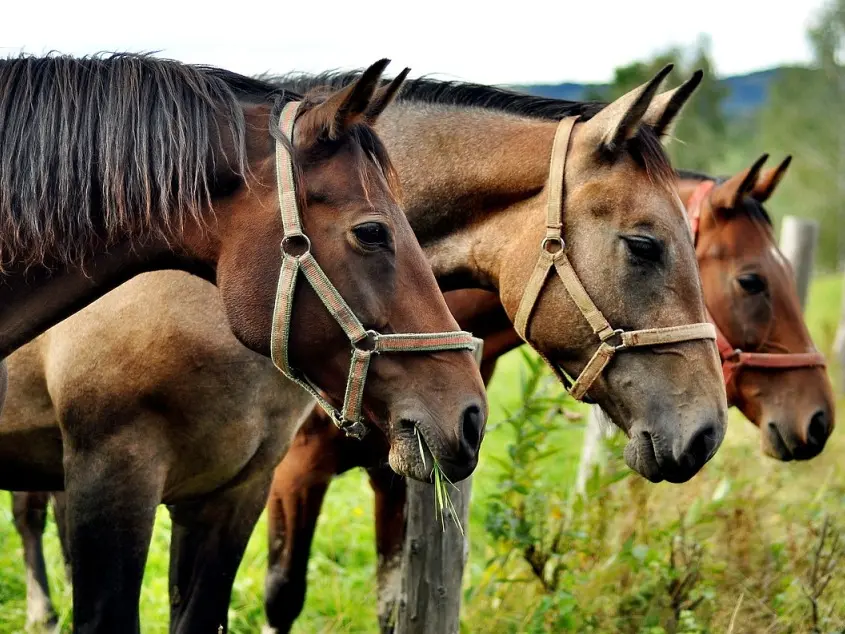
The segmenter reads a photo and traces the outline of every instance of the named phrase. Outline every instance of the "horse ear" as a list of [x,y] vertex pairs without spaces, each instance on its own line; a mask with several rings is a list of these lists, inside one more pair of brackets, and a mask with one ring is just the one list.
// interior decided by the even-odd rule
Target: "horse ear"
[[675,119],[692,94],[698,87],[703,77],[703,71],[697,69],[692,77],[680,86],[672,90],[664,92],[654,97],[643,118],[643,123],[652,126],[656,134],[661,137],[671,134]]
[[732,209],[738,207],[743,197],[751,193],[755,186],[762,166],[768,158],[768,154],[763,154],[751,167],[737,174],[714,188],[711,194],[711,201],[714,209]]
[[365,118],[368,124],[374,125],[381,114],[394,99],[411,69],[406,67],[387,85],[377,90],[365,113]]
[[660,84],[672,69],[674,65],[668,63],[652,80],[629,92],[607,106],[584,124],[584,131],[592,136],[600,150],[614,156],[620,152],[625,142],[636,134],[647,110]]
[[339,138],[353,125],[366,120],[366,114],[372,102],[381,78],[382,73],[389,63],[390,59],[381,59],[367,68],[355,82],[340,90],[308,112],[308,131],[317,136],[334,140]]
[[754,199],[761,203],[765,202],[771,195],[784,175],[790,164],[792,159],[791,155],[788,155],[777,167],[769,170],[761,175],[754,187],[751,194]]

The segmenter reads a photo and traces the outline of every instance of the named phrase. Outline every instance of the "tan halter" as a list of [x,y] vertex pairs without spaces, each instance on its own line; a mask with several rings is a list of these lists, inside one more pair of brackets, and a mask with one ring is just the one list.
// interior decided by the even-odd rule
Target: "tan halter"
[[541,353],[544,359],[562,381],[573,398],[582,400],[593,383],[600,375],[616,353],[630,348],[654,346],[703,339],[716,340],[715,327],[708,322],[669,327],[626,331],[612,328],[603,314],[595,305],[581,283],[566,254],[566,246],[562,236],[563,217],[565,209],[564,192],[566,161],[572,131],[578,117],[569,117],[559,122],[553,144],[549,176],[546,234],[542,241],[538,262],[527,284],[518,309],[514,325],[517,332],[525,341],[530,343],[527,330],[532,312],[552,268],[556,271],[568,293],[599,339],[599,347],[574,382]]
[[[282,262],[277,292],[271,338],[271,358],[278,369],[287,377],[308,391],[330,416],[337,426],[351,436],[360,438],[367,432],[361,414],[366,377],[372,355],[381,353],[422,352],[453,350],[469,350],[479,354],[481,341],[467,332],[457,331],[434,333],[382,334],[366,329],[330,281],[311,253],[311,243],[302,228],[295,187],[292,159],[284,143],[276,139],[276,172],[281,214],[283,223]],[[288,347],[295,286],[300,270],[327,309],[349,338],[352,348],[352,358],[342,410],[336,409],[321,393],[319,389],[308,377],[292,368],[288,358]],[[293,129],[300,102],[290,102],[282,109],[279,125],[281,132],[293,143]],[[297,247],[298,253],[290,252]]]

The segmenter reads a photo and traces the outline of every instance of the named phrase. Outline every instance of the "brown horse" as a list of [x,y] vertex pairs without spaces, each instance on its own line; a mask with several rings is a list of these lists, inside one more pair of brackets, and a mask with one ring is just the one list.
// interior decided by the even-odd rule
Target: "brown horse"
[[[792,366],[743,368],[728,384],[729,403],[739,408],[760,429],[763,452],[781,460],[808,459],[820,453],[834,425],[834,403],[828,375],[819,363],[805,364],[801,355],[816,352],[801,313],[795,282],[787,261],[777,247],[769,217],[763,206],[789,166],[789,160],[759,176],[761,161],[730,179],[715,180],[699,174],[680,171],[677,180],[683,202],[701,218],[697,245],[706,305],[719,328],[735,349],[786,353],[799,358]],[[323,498],[333,477],[357,466],[367,469],[375,496],[375,517],[380,624],[384,632],[392,631],[390,620],[399,588],[398,565],[404,541],[405,519],[405,484],[382,467],[385,445],[377,436],[355,444],[342,437],[319,411],[314,411],[295,437],[289,451],[276,470],[268,504],[269,558],[266,610],[274,631],[287,632],[304,605],[308,556]],[[446,301],[459,323],[484,339],[482,377],[488,384],[499,356],[522,344],[494,294],[467,290],[446,293]],[[706,196],[694,201],[694,193],[710,183]]]
[[[191,500],[174,513],[174,550],[181,553],[173,577],[176,619],[196,617],[198,631],[214,631],[226,621],[226,579],[233,579],[242,548],[263,505],[271,472],[298,419],[275,420],[267,450],[263,430],[230,428],[210,415],[197,428],[180,418],[178,432],[165,435],[167,417],[186,375],[205,367],[225,378],[229,363],[255,365],[259,358],[236,341],[268,355],[275,302],[291,301],[288,346],[281,351],[337,405],[344,400],[351,345],[343,327],[357,320],[384,333],[433,333],[448,337],[456,326],[396,197],[394,168],[372,127],[405,76],[378,88],[386,59],[374,65],[352,85],[332,95],[307,96],[298,108],[295,131],[285,136],[275,125],[286,97],[271,85],[220,71],[130,55],[106,59],[24,58],[0,63],[3,106],[2,254],[11,264],[0,292],[3,354],[10,351],[44,327],[144,269],[174,265],[179,258],[215,277],[223,302],[170,287],[167,304],[156,316],[145,309],[155,302],[120,290],[95,308],[88,339],[75,321],[68,322],[60,341],[49,335],[8,360],[35,359],[53,343],[45,371],[30,385],[41,413],[50,398],[50,433],[44,442],[32,435],[45,427],[36,417],[23,430],[19,392],[7,402],[10,439],[0,443],[0,479],[4,488],[65,488],[69,550],[73,562],[74,628],[80,632],[139,631],[137,604],[155,507],[164,499]],[[427,479],[435,458],[449,477],[461,479],[475,468],[486,414],[483,386],[471,351],[441,352],[437,343],[433,352],[384,356],[373,359],[363,391],[363,409],[390,440],[394,470]],[[211,338],[230,337],[216,354],[191,355],[188,344],[167,352],[178,362],[153,354],[154,340],[169,347],[167,323],[180,321],[179,307],[200,318],[212,312]],[[320,283],[291,292],[280,283],[279,244],[292,236],[299,210],[307,208],[303,226],[311,251],[296,259],[309,282],[315,270]],[[265,392],[289,390],[269,411],[300,411],[309,404],[308,394],[282,378],[263,364]],[[221,482],[229,485],[228,495],[259,488],[224,525],[215,525],[217,499],[203,500]],[[284,172],[296,160],[280,204],[275,171]],[[49,466],[33,475],[22,466],[32,454]],[[154,372],[173,387],[165,393],[144,382]],[[186,327],[181,343],[204,340],[208,333]],[[236,544],[222,553],[214,545],[221,534]],[[105,382],[115,387],[114,393],[93,398]],[[12,387],[30,377],[12,370]],[[206,548],[219,555],[207,568]],[[121,324],[123,337],[108,338]],[[426,461],[416,431],[430,454]],[[40,253],[31,251],[41,233]]]
[[[60,488],[62,450],[54,420],[64,429],[80,425],[100,430],[113,419],[144,455],[161,457],[137,467],[134,478],[155,482],[165,471],[165,487],[142,497],[118,480],[97,501],[101,516],[139,533],[136,549],[145,554],[153,505],[162,499],[171,506],[174,522],[172,556],[173,629],[190,632],[207,622],[197,606],[217,606],[222,621],[232,580],[216,573],[219,565],[233,571],[242,548],[242,539],[255,523],[254,500],[265,503],[272,465],[246,488],[247,474],[232,468],[228,452],[248,440],[257,467],[280,457],[287,439],[278,429],[290,430],[303,409],[279,398],[280,388],[246,370],[256,359],[243,352],[240,364],[215,360],[237,356],[213,331],[221,318],[204,309],[189,317],[172,305],[171,294],[199,307],[209,305],[205,295],[160,274],[117,295],[120,312],[104,306],[89,323],[84,313],[49,332],[38,350],[21,354],[18,371],[13,364],[10,399],[20,402],[20,412],[0,425],[0,430],[19,428],[19,436],[52,428],[53,453],[40,460],[31,453],[49,441],[30,442],[31,455],[18,458],[19,488]],[[551,146],[558,126],[525,112],[520,115],[482,107],[490,95],[474,89],[444,95],[434,91],[411,93],[382,113],[378,128],[395,154],[408,215],[443,285],[470,285],[499,289],[496,305],[510,307],[504,315],[509,325],[535,261],[543,231]],[[667,125],[696,85],[653,98],[661,76],[574,126],[566,164],[565,236],[574,268],[595,301],[613,323],[630,328],[680,326],[705,318],[692,243],[664,152],[651,125]],[[675,355],[644,348],[638,355],[619,355],[591,387],[590,392],[631,433],[632,466],[652,479],[688,480],[712,455],[724,434],[724,390],[712,341],[690,341],[667,346]],[[575,375],[597,350],[596,337],[560,282],[549,280],[533,315],[530,340],[547,357]],[[81,376],[70,371],[73,364],[96,370],[101,347],[112,352],[141,382],[126,388],[114,373],[100,371]],[[228,426],[225,442],[208,444],[203,453],[181,454],[180,439],[219,429],[224,419]],[[155,331],[170,333],[151,341],[135,331],[144,319],[153,321]],[[647,367],[652,378],[634,390],[631,381]],[[3,438],[0,445],[19,456],[20,444]],[[124,601],[136,613],[137,585]],[[161,299],[151,298],[155,284],[163,286]],[[159,360],[154,370],[145,363],[146,356]],[[71,548],[75,586],[77,560]],[[678,387],[670,392],[662,388],[670,381]],[[220,580],[216,595],[207,589]],[[117,313],[118,321],[100,316]]]
[[[54,324],[143,270],[181,268],[217,282],[232,331],[248,348],[269,355],[283,236],[276,172],[279,154],[290,156],[300,183],[295,193],[308,209],[304,230],[313,237],[313,261],[320,262],[332,283],[366,325],[404,333],[454,329],[454,324],[389,185],[396,178],[385,151],[370,127],[395,93],[402,78],[375,93],[387,59],[374,64],[353,84],[328,99],[306,99],[300,108],[295,143],[278,137],[279,106],[297,98],[265,83],[212,68],[200,68],[142,56],[120,55],[107,58],[25,57],[0,61],[0,166],[0,263],[4,267],[0,295],[0,359]],[[430,448],[453,477],[462,478],[474,468],[477,445],[468,451],[460,430],[468,419],[477,428],[484,420],[484,398],[470,353],[446,355],[401,355],[374,361],[363,404],[381,422],[393,421],[394,459],[400,472],[427,478],[408,420],[415,420]],[[285,356],[338,403],[344,398],[350,343],[313,291],[296,294]],[[444,373],[453,380],[448,399],[442,385],[428,377]],[[8,463],[0,463],[0,474],[14,482]],[[291,294],[279,285],[279,301]],[[95,439],[80,440],[84,448],[96,443]]]

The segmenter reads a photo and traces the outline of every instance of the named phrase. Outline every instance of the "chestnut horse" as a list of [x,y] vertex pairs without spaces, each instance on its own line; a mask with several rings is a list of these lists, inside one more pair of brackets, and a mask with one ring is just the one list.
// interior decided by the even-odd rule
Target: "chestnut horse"
[[[283,235],[276,175],[276,145],[283,146],[299,179],[299,200],[309,205],[305,228],[314,240],[314,256],[352,310],[369,324],[410,332],[453,329],[456,325],[435,290],[434,280],[388,186],[393,173],[385,152],[370,128],[399,86],[392,84],[373,96],[387,59],[370,67],[357,82],[328,100],[307,100],[300,106],[295,143],[277,137],[280,107],[300,97],[262,82],[217,69],[134,55],[115,55],[107,58],[21,57],[0,61],[0,270],[0,359],[63,319],[141,271],[180,268],[217,283],[232,331],[245,346],[268,356],[282,259],[278,251]],[[451,435],[463,419],[456,407],[471,407],[478,418],[485,407],[470,353],[442,356],[407,355],[374,363],[364,405],[382,420],[401,421],[414,404],[392,402],[397,389],[419,385],[435,418],[442,414]],[[312,291],[297,294],[285,356],[337,403],[343,400],[350,343]],[[403,471],[424,478],[416,443],[403,442]],[[385,247],[357,247],[353,240],[372,225],[384,234]],[[448,400],[427,377],[443,370],[456,380]],[[401,267],[403,279],[385,280],[387,272]],[[384,291],[392,285],[418,291],[393,294]],[[395,390],[384,390],[386,375],[392,376]],[[419,420],[422,432],[436,424]],[[466,476],[464,466],[453,475]],[[288,290],[279,288],[280,301]]]
[[[50,324],[145,269],[176,266],[182,260],[218,283],[222,305],[206,292],[199,302],[187,293],[171,292],[164,319],[146,311],[151,302],[119,291],[92,313],[104,328],[85,341],[72,320],[39,379],[38,408],[50,397],[61,432],[42,442],[22,425],[15,394],[7,401],[10,438],[0,442],[0,481],[4,488],[64,488],[67,496],[67,531],[73,570],[75,632],[139,632],[137,603],[155,509],[162,499],[191,500],[188,511],[175,515],[176,546],[185,545],[172,584],[184,596],[174,612],[198,615],[201,632],[225,624],[227,595],[201,575],[233,579],[241,553],[234,547],[207,568],[203,548],[214,548],[215,530],[244,544],[263,507],[271,471],[282,455],[277,446],[265,457],[260,433],[242,434],[210,418],[202,427],[181,426],[176,434],[163,435],[172,394],[134,391],[156,369],[180,391],[183,372],[168,373],[178,365],[152,353],[153,342],[168,334],[160,322],[180,318],[179,307],[198,316],[214,313],[213,334],[244,357],[243,343],[262,355],[274,353],[274,364],[313,380],[335,409],[355,387],[356,400],[343,421],[357,424],[360,407],[389,437],[394,470],[427,480],[434,458],[451,478],[465,478],[476,466],[487,403],[468,335],[462,349],[446,353],[436,340],[426,353],[380,355],[346,388],[352,326],[445,339],[460,334],[396,197],[394,169],[372,126],[393,97],[405,74],[380,89],[379,81],[387,59],[374,64],[356,82],[334,94],[300,98],[264,83],[218,70],[135,56],[116,56],[105,59],[23,58],[0,62],[3,107],[0,253],[9,263],[0,295],[1,351],[5,355]],[[221,479],[235,490],[259,488],[226,527],[213,525],[214,502],[201,499]],[[290,391],[278,406],[306,407],[308,394],[272,370],[264,381]],[[198,360],[184,347],[171,350],[186,372],[228,362],[224,353]],[[30,455],[57,460],[34,477],[23,467]],[[54,337],[48,336],[7,359],[35,358]],[[307,252],[280,260],[285,238],[308,244]],[[96,380],[105,376],[117,390],[96,401]],[[297,417],[276,424],[272,434],[290,437]],[[304,277],[314,288],[292,290],[297,277]],[[404,343],[393,333],[375,341]],[[123,339],[107,336],[125,326]],[[276,302],[285,314],[274,320]],[[95,342],[108,342],[90,355]],[[21,381],[13,368],[11,384]]]
[[[759,176],[762,161],[729,179],[714,180],[699,174],[680,171],[677,180],[682,199],[699,218],[697,249],[705,298],[711,316],[733,348],[748,351],[794,355],[792,367],[779,355],[780,367],[746,367],[732,375],[727,373],[729,402],[760,428],[763,452],[780,460],[809,459],[820,453],[834,425],[834,403],[831,384],[805,325],[792,273],[787,260],[778,249],[764,202],[768,200],[789,165],[789,159]],[[313,412],[295,437],[289,451],[276,470],[268,504],[269,557],[266,608],[273,631],[287,632],[304,605],[308,556],[323,498],[333,477],[357,466],[367,469],[375,497],[375,517],[380,624],[383,632],[392,631],[390,620],[399,589],[399,562],[403,546],[405,525],[405,482],[383,467],[384,443],[375,436],[358,443],[347,441],[318,410]],[[495,296],[489,292],[465,290],[446,293],[447,303],[460,324],[485,340],[481,374],[488,384],[499,356],[522,344]],[[694,197],[705,185],[706,197]]]
[[[443,286],[477,286],[497,290],[496,305],[507,307],[507,325],[515,314],[543,238],[549,178],[566,182],[564,229],[573,270],[611,323],[633,329],[679,327],[706,318],[692,243],[668,163],[653,126],[666,127],[695,88],[698,76],[678,90],[654,97],[664,74],[573,126],[564,172],[550,175],[549,158],[558,126],[526,112],[517,115],[485,106],[489,94],[472,89],[457,94],[411,91],[381,113],[377,127],[393,157],[402,183],[408,216]],[[17,371],[13,365],[9,400],[21,403],[17,414],[0,425],[0,430],[19,427],[19,435],[63,427],[80,420],[94,429],[104,426],[102,416],[121,419],[126,432],[144,439],[144,455],[160,451],[169,486],[149,499],[139,519],[138,495],[113,483],[109,497],[97,500],[104,518],[113,513],[143,527],[145,554],[151,505],[161,499],[171,506],[174,522],[172,555],[173,630],[195,631],[184,605],[197,605],[194,616],[210,604],[225,611],[231,578],[201,602],[189,584],[194,566],[216,570],[213,548],[234,560],[243,544],[220,546],[233,530],[248,534],[256,516],[244,512],[245,501],[257,499],[259,486],[246,492],[240,472],[226,468],[225,446],[208,445],[207,455],[183,456],[171,447],[190,429],[219,428],[224,418],[230,428],[228,443],[256,438],[259,421],[264,438],[255,450],[278,457],[286,447],[277,429],[302,419],[303,410],[281,400],[275,387],[246,370],[257,361],[244,351],[239,365],[214,360],[237,357],[213,331],[221,317],[208,310],[185,316],[168,300],[171,294],[202,307],[210,302],[176,280],[159,274],[114,299],[121,312],[107,308],[71,319],[49,333],[40,347],[21,354]],[[667,344],[673,355],[645,347],[637,355],[620,353],[590,386],[589,395],[603,405],[632,437],[629,464],[652,480],[686,481],[713,455],[724,434],[726,405],[715,347],[710,339]],[[559,279],[546,283],[532,316],[530,342],[553,363],[576,376],[597,351],[597,337]],[[60,437],[53,430],[54,454],[19,459],[18,473],[40,486],[19,482],[19,488],[51,490],[62,473]],[[114,373],[94,372],[88,377],[68,372],[69,365],[97,368],[101,349],[109,350],[137,374],[139,383],[126,388]],[[168,337],[158,346],[147,338],[134,345],[137,323],[146,319]],[[193,576],[206,588],[220,576],[198,572]],[[19,443],[0,438],[0,444],[16,454]],[[144,357],[158,358],[157,370],[149,370]],[[632,378],[645,374],[650,378],[634,388]],[[205,493],[206,509],[195,502],[198,493]],[[163,287],[161,299],[152,299],[155,285]],[[150,474],[139,468],[136,478],[149,480]],[[78,561],[71,551],[74,579]],[[152,436],[166,448],[158,451]],[[265,472],[268,483],[275,463]]]

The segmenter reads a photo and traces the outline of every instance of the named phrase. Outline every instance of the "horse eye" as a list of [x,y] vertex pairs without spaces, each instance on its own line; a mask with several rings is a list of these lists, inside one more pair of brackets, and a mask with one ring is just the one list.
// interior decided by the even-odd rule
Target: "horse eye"
[[353,227],[353,232],[360,245],[367,248],[388,247],[388,231],[386,226],[378,222],[367,222]]
[[663,253],[663,246],[661,242],[649,236],[634,235],[622,237],[631,255],[637,259],[656,263],[661,261]]
[[744,274],[737,277],[737,281],[742,289],[747,293],[752,295],[761,293],[765,291],[767,287],[766,282],[761,276],[752,273],[750,274]]

